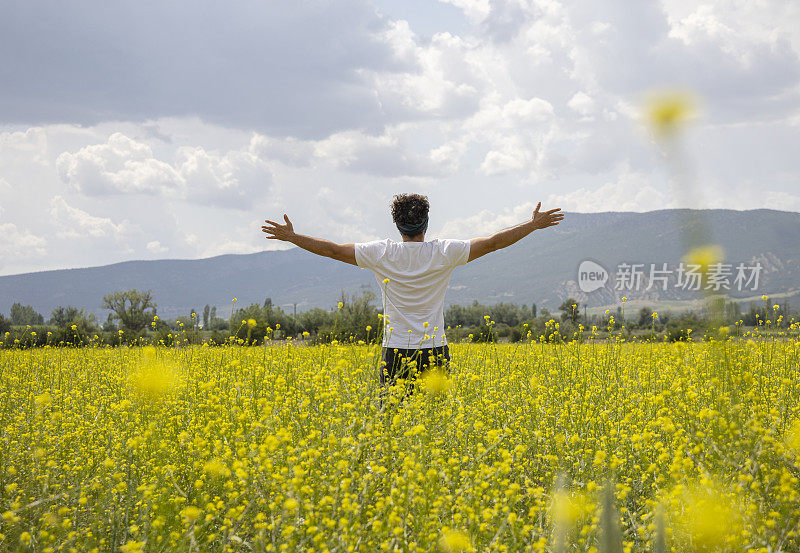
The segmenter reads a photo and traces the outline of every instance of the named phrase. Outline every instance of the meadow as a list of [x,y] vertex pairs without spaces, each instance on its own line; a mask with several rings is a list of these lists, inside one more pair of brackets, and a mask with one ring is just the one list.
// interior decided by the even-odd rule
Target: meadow
[[800,341],[796,324],[785,332],[691,343],[631,343],[616,339],[561,343],[453,344],[450,376],[430,372],[405,399],[405,384],[397,385],[381,411],[376,371],[381,348],[367,344],[151,347],[10,349],[0,352],[0,551],[148,552],[199,551],[447,551],[799,551],[800,545]]

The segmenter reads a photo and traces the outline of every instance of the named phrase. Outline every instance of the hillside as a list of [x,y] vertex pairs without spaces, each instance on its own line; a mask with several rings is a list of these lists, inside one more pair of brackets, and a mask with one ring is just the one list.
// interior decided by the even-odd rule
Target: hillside
[[[515,245],[485,257],[454,271],[446,303],[496,303],[502,301],[556,308],[562,299],[571,296],[592,307],[616,304],[624,294],[635,302],[680,304],[698,298],[698,293],[676,287],[676,274],[672,274],[665,291],[660,284],[645,291],[650,263],[676,269],[684,254],[681,228],[687,225],[687,217],[700,215],[711,231],[715,243],[723,246],[726,264],[762,265],[757,289],[730,290],[731,297],[760,298],[761,294],[778,295],[796,306],[800,304],[800,213],[767,210],[737,211],[728,210],[664,210],[645,213],[569,213],[562,226],[537,233]],[[342,291],[354,292],[364,288],[378,290],[371,272],[311,255],[296,249],[190,260],[130,261],[101,267],[48,271],[0,277],[0,312],[7,314],[13,301],[29,304],[47,316],[56,305],[72,305],[89,309],[103,319],[106,313],[99,307],[104,293],[131,288],[152,289],[161,317],[170,318],[187,313],[192,307],[200,311],[205,304],[216,305],[223,317],[235,296],[239,306],[269,298],[289,311],[296,302],[298,310],[335,305]],[[609,281],[600,289],[585,294],[578,284],[578,267],[584,259],[596,261],[609,272]],[[621,263],[642,264],[645,275],[639,290],[615,290],[614,274]]]

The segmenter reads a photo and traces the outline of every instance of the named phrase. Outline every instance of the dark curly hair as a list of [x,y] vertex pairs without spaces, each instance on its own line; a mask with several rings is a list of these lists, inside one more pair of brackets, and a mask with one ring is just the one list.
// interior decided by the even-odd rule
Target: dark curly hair
[[[413,228],[417,227],[427,220],[429,209],[429,203],[427,197],[417,194],[402,194],[395,195],[391,208],[392,217],[395,224],[399,227]],[[427,225],[424,226],[417,235],[424,231]],[[401,229],[400,232],[405,235],[410,236]]]

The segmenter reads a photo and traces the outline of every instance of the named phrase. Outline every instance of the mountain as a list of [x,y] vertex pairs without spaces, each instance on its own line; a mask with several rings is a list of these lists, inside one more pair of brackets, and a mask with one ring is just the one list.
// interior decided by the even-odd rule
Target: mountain
[[[644,213],[612,212],[586,214],[570,212],[560,226],[535,233],[517,244],[460,267],[453,273],[446,303],[496,303],[502,301],[557,309],[562,300],[571,296],[591,307],[615,305],[626,295],[635,307],[638,303],[688,305],[700,295],[679,286],[678,266],[686,254],[685,235],[704,231],[725,252],[720,274],[728,283],[730,296],[744,300],[770,295],[798,306],[800,302],[800,213],[763,210],[743,211],[721,210],[663,210]],[[106,312],[99,307],[105,293],[129,289],[152,290],[161,317],[170,318],[187,314],[192,307],[200,312],[205,304],[217,305],[219,314],[224,317],[235,296],[239,306],[262,302],[268,297],[286,310],[333,306],[339,299],[342,291],[379,290],[370,271],[319,257],[295,248],[283,251],[269,251],[244,255],[228,255],[196,260],[129,261],[100,267],[47,271],[0,277],[0,312],[7,314],[13,302],[29,304],[46,316],[58,305],[82,306],[104,320]],[[586,259],[607,271],[607,282],[598,289],[587,292],[579,280],[578,269]],[[621,264],[636,265],[641,274],[638,289],[616,289]],[[757,283],[737,289],[735,278],[739,264],[747,270],[760,265]],[[651,263],[659,271],[665,262],[668,273],[661,273],[649,290]]]

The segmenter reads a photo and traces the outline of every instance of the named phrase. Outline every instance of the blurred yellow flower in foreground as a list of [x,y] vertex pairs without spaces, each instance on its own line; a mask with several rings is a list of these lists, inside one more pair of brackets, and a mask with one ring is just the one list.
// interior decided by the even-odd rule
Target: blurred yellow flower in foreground
[[574,526],[581,518],[591,513],[590,504],[585,494],[578,492],[569,493],[563,490],[558,490],[553,494],[551,506],[551,515],[554,526],[558,527],[567,528]]
[[251,328],[255,327],[257,324],[256,320],[252,318],[251,318],[247,320],[247,325]]
[[138,541],[132,540],[119,547],[121,553],[142,553],[145,543],[144,541]]
[[710,266],[717,263],[721,263],[724,258],[724,251],[720,246],[713,244],[709,244],[701,246],[695,247],[688,253],[684,259],[685,262],[691,265],[700,265],[700,273],[707,274]]
[[737,542],[739,535],[736,530],[743,526],[742,515],[736,508],[730,497],[721,490],[703,486],[693,486],[683,492],[680,498],[680,514],[675,519],[679,526],[686,530],[695,549],[699,551],[725,550]]
[[134,390],[146,398],[151,400],[161,398],[177,385],[177,373],[173,362],[166,360],[165,356],[156,354],[156,348],[147,347],[142,349],[142,353],[139,361],[130,374],[130,380]]
[[198,519],[202,512],[198,507],[194,506],[189,506],[181,510],[180,514],[184,520],[187,524],[192,524]]
[[796,419],[787,432],[786,439],[786,444],[790,450],[800,457],[800,419]]
[[218,458],[213,458],[205,463],[203,467],[203,471],[208,475],[213,478],[220,478],[228,476],[231,473],[227,466],[223,461]]
[[446,553],[460,553],[472,551],[473,549],[468,535],[457,530],[448,529],[444,529],[439,542],[441,549]]
[[663,90],[650,93],[645,103],[645,114],[647,122],[657,134],[664,135],[673,133],[694,117],[696,113],[696,102],[693,96],[687,91],[673,90]]
[[436,368],[425,372],[420,378],[423,389],[434,394],[443,394],[450,390],[452,386],[452,381],[443,369]]

